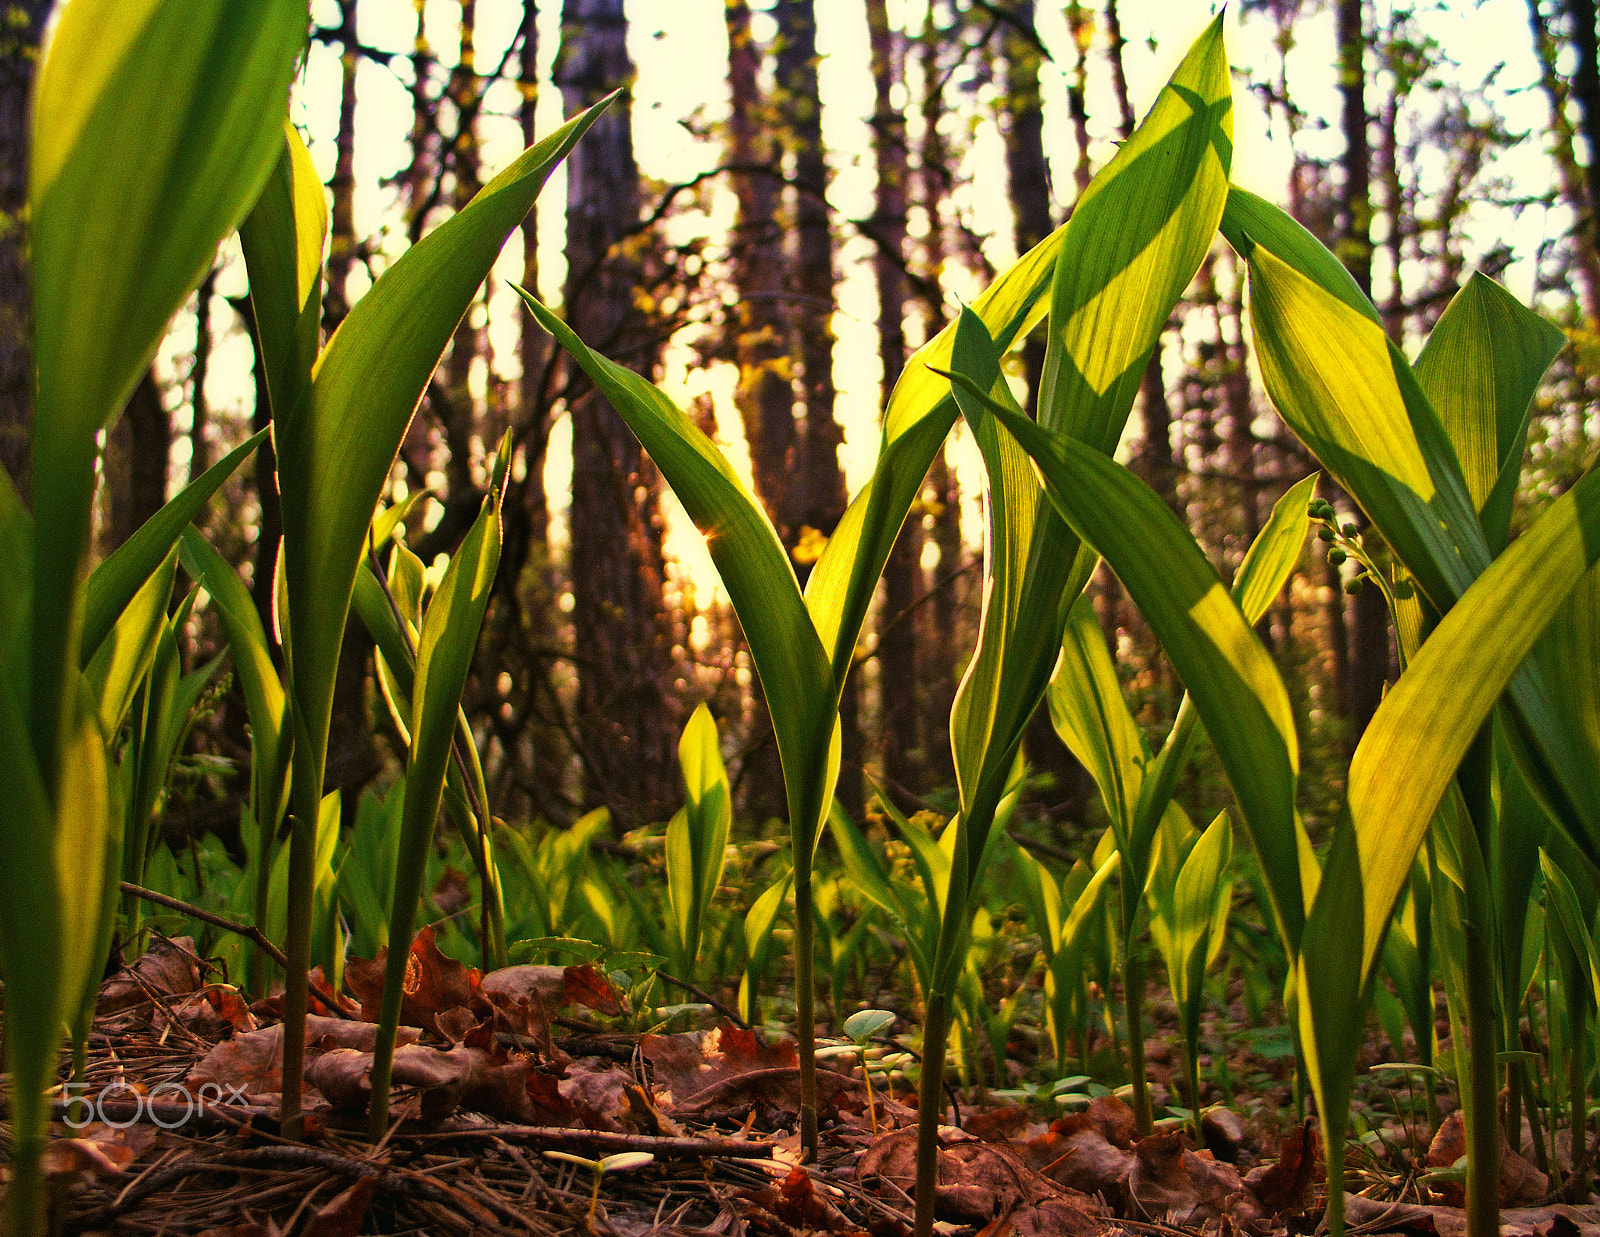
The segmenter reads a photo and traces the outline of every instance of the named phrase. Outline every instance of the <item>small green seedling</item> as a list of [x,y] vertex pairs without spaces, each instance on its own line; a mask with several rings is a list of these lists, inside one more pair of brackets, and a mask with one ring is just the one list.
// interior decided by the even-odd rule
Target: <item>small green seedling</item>
[[893,1012],[879,1009],[869,1009],[856,1012],[844,1021],[843,1028],[844,1034],[853,1041],[853,1045],[839,1045],[842,1051],[859,1053],[867,1092],[870,1126],[874,1137],[878,1135],[871,1071],[866,1055],[869,1043],[881,1035],[893,1025],[897,1017]]
[[593,1175],[593,1188],[586,1222],[588,1230],[592,1233],[596,1232],[595,1221],[602,1182],[606,1173],[631,1171],[653,1162],[654,1154],[646,1152],[624,1152],[593,1159],[562,1151],[544,1151],[546,1158],[567,1162],[590,1169]]

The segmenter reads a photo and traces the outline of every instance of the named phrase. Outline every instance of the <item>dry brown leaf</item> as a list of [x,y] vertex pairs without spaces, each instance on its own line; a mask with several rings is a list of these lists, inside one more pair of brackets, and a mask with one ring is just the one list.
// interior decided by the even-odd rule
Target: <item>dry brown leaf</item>
[[[1513,1150],[1502,1136],[1500,1146],[1500,1206],[1533,1205],[1543,1199],[1549,1191],[1548,1177]],[[1442,1123],[1429,1148],[1426,1161],[1430,1167],[1448,1168],[1466,1154],[1464,1114],[1458,1109]],[[1448,1206],[1457,1207],[1465,1206],[1464,1184],[1460,1182],[1442,1181],[1432,1184],[1435,1191]]]
[[359,1179],[313,1213],[301,1230],[300,1237],[357,1237],[378,1183],[376,1175]]
[[1057,1120],[1046,1133],[1029,1141],[1019,1149],[1030,1166],[1061,1186],[1090,1195],[1100,1194],[1116,1201],[1123,1198],[1134,1158],[1132,1153],[1112,1145],[1087,1113],[1069,1115]]
[[1277,1162],[1252,1169],[1244,1178],[1245,1187],[1255,1196],[1265,1213],[1274,1217],[1309,1210],[1312,1205],[1315,1188],[1325,1177],[1320,1158],[1318,1136],[1312,1121],[1308,1120],[1286,1132],[1281,1143]]
[[[230,1102],[275,1103],[281,1095],[283,1027],[281,1023],[234,1036],[216,1046],[190,1070],[187,1079],[191,1092],[208,1083],[221,1087],[221,1102]],[[313,1016],[307,1018],[306,1045],[309,1078],[310,1066],[323,1054],[338,1049],[353,1049],[368,1056],[375,1046],[377,1030],[374,1024]],[[401,1027],[398,1038],[401,1044],[414,1043],[419,1033],[415,1028]]]
[[148,1003],[150,991],[164,998],[195,992],[200,988],[200,969],[196,961],[195,941],[189,936],[169,939],[157,938],[143,956],[102,984],[96,1002],[96,1015],[102,1016]]

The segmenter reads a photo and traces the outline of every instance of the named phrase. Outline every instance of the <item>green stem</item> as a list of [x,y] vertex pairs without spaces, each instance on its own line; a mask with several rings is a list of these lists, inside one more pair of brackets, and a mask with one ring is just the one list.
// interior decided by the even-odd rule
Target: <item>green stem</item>
[[1491,948],[1475,915],[1464,927],[1467,1026],[1468,1030],[1468,1086],[1471,1101],[1466,1105],[1467,1187],[1467,1221],[1469,1237],[1498,1237],[1499,1225],[1500,1132],[1497,1109],[1499,1082],[1495,1048],[1494,972]]
[[807,1162],[814,1162],[818,1153],[818,1132],[816,1096],[815,1035],[815,911],[809,863],[802,864],[797,853],[795,875],[796,954],[795,958],[798,1046],[801,1089],[800,1111],[802,1156]]
[[16,1086],[17,1076],[13,1063],[12,1111],[11,1180],[9,1184],[9,1234],[13,1237],[43,1237],[47,1231],[48,1197],[41,1159],[47,1141],[46,1126],[47,1112],[41,1094]]
[[1586,1161],[1587,1098],[1586,1093],[1587,1065],[1585,1059],[1587,1035],[1585,1025],[1585,1001],[1569,1000],[1569,1048],[1567,1056],[1569,1109],[1570,1157],[1572,1180],[1570,1187],[1574,1197],[1586,1198],[1588,1194],[1588,1175]]
[[1343,1149],[1344,1143],[1343,1114],[1339,1114],[1338,1129],[1325,1117],[1322,1124],[1324,1132],[1327,1200],[1325,1220],[1329,1237],[1345,1237],[1344,1162]]
[[[270,898],[272,845],[275,832],[275,822],[271,825],[258,822],[258,836],[252,899],[252,923],[264,926],[268,921],[267,910]],[[260,946],[252,943],[248,971],[249,992],[261,998],[268,994],[270,970],[269,965],[270,959]]]
[[938,1133],[944,1112],[944,1061],[949,1029],[949,1001],[945,993],[935,990],[928,992],[924,1031],[919,1097],[915,1195],[915,1237],[930,1237],[933,1232],[937,1182]]
[[1132,1086],[1132,1105],[1138,1136],[1145,1137],[1153,1131],[1153,1115],[1146,1073],[1144,1034],[1142,1020],[1142,1007],[1146,978],[1144,963],[1137,955],[1130,940],[1126,950],[1124,968],[1124,1004],[1130,1078]]
[[311,957],[317,832],[324,767],[325,742],[314,746],[302,736],[295,746],[292,797],[293,809],[288,870],[285,980],[281,1120],[282,1133],[293,1140],[300,1136],[310,961]]

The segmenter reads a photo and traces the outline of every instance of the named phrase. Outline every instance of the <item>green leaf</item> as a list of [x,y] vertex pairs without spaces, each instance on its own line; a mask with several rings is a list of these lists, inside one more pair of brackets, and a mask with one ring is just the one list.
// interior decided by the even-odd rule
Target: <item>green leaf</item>
[[670,821],[666,838],[668,893],[683,952],[683,963],[692,979],[699,953],[703,919],[722,877],[732,816],[731,791],[720,751],[716,724],[703,701],[695,710],[680,737],[679,756],[687,797],[686,805]]
[[1031,455],[1057,508],[1112,567],[1149,624],[1185,684],[1226,771],[1265,876],[1278,929],[1292,948],[1297,945],[1304,916],[1293,811],[1299,753],[1287,693],[1267,652],[1192,537],[1158,496],[1129,472],[1090,447],[1047,430],[992,401],[984,401]]
[[328,210],[323,184],[296,129],[285,120],[282,146],[271,174],[251,212],[240,228],[240,239],[250,277],[250,298],[263,358],[268,397],[275,418],[290,417],[309,387],[320,343],[322,254],[328,230]]
[[[227,0],[198,9],[182,0],[76,0],[64,8],[39,70],[35,94],[29,208],[37,386],[33,447],[35,518],[52,536],[35,546],[32,700],[33,738],[48,785],[56,773],[69,661],[79,650],[79,582],[88,548],[97,432],[114,421],[153,354],[172,316],[215,259],[216,246],[242,221],[272,168],[296,58],[306,43],[306,0]],[[126,590],[129,598],[166,554],[170,539]]]
[[275,834],[286,800],[286,781],[289,764],[284,746],[286,697],[267,643],[267,638],[253,600],[237,573],[195,528],[184,530],[181,553],[185,569],[207,592],[221,622],[250,721],[251,728],[253,800],[259,826],[269,834]]
[[403,810],[390,919],[388,956],[372,1082],[372,1113],[375,1126],[386,1122],[389,1078],[413,928],[440,805],[463,692],[500,559],[500,489],[485,498],[476,521],[450,563],[424,617],[415,670]]
[[[1307,506],[1314,493],[1319,474],[1314,473],[1291,487],[1279,501],[1248,551],[1233,582],[1231,593],[1252,626],[1261,620],[1299,562],[1310,521]],[[1143,780],[1133,836],[1142,839],[1152,832],[1176,790],[1178,780],[1189,762],[1198,720],[1187,693],[1181,701],[1171,731]]]
[[1232,100],[1220,14],[1192,46],[1141,123],[1076,203],[1052,286],[1047,357],[1039,403],[1041,422],[1110,453],[1114,450],[1152,350],[1174,306],[1208,252],[1227,199],[1232,150]]
[[[284,521],[284,567],[294,640],[290,651],[291,677],[303,726],[319,748],[325,745],[340,646],[357,568],[380,493],[402,437],[435,366],[510,232],[521,223],[550,173],[599,114],[602,104],[578,117],[525,152],[478,193],[467,206],[408,250],[352,309],[319,357],[311,385],[292,408],[275,410],[275,436]],[[276,268],[251,274],[253,283],[285,280],[285,272]]]
[[875,1009],[859,1010],[847,1018],[842,1025],[843,1035],[861,1044],[880,1036],[896,1021],[898,1015],[891,1011]]
[[151,575],[123,611],[83,673],[98,704],[98,721],[107,745],[113,745],[135,695],[156,657],[157,641],[167,617],[166,611],[176,570],[177,554],[170,551],[166,560]]
[[768,704],[785,776],[796,864],[807,863],[837,776],[837,688],[826,652],[807,611],[789,560],[767,516],[708,437],[653,384],[593,352],[556,316],[523,291],[530,312],[576,360],[634,432],[703,535],[738,616]]
[[1050,681],[1047,699],[1051,721],[1058,735],[1095,780],[1116,833],[1118,848],[1128,857],[1130,870],[1136,874],[1145,871],[1145,856],[1133,847],[1134,818],[1149,755],[1143,736],[1126,705],[1118,677],[1090,598],[1080,596],[1072,608],[1064,634],[1061,657]]
[[1521,304],[1494,281],[1476,272],[1455,296],[1431,332],[1414,368],[1418,383],[1439,416],[1455,448],[1474,507],[1479,512],[1491,552],[1498,553],[1508,542],[1512,505],[1521,468],[1533,398],[1546,369],[1565,344],[1565,334]]
[[[1039,415],[1043,423],[1110,453],[1118,442],[1151,352],[1179,296],[1203,260],[1223,212],[1232,150],[1231,90],[1220,17],[1197,39],[1130,140],[1096,177],[1073,211],[1054,271]],[[1066,609],[1092,572],[1092,558],[1048,505],[1009,444],[1003,445],[978,405],[957,386],[954,393],[986,457],[989,536],[979,647],[962,681],[951,723],[971,874],[986,844],[991,818],[1027,721],[1036,707],[1059,654]],[[952,351],[952,368],[971,377],[981,395],[1009,402],[1009,391],[999,379],[996,350],[980,317],[963,313]]]
[[266,438],[269,431],[261,430],[236,447],[174,497],[90,573],[84,591],[84,629],[81,647],[82,660],[87,665],[126,605],[162,563],[187,526],[240,465]]
[[1600,475],[1591,473],[1554,503],[1544,515],[1486,570],[1436,627],[1376,712],[1351,762],[1348,797],[1359,853],[1365,907],[1361,974],[1364,982],[1428,825],[1467,748],[1499,696],[1600,551]]

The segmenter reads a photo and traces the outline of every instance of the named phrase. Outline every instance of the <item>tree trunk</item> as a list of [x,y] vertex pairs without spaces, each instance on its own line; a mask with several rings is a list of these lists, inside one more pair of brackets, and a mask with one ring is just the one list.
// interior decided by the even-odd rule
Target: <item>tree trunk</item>
[[[803,479],[795,476],[801,450],[795,414],[794,364],[785,287],[785,262],[779,155],[769,108],[759,83],[764,53],[752,34],[750,6],[742,0],[729,0],[724,13],[729,47],[728,81],[732,107],[728,124],[728,159],[738,168],[731,177],[738,205],[730,247],[738,303],[727,310],[724,343],[740,374],[734,395],[750,452],[754,487],[787,550],[792,554],[805,529]],[[739,781],[743,810],[756,819],[786,816],[786,798],[776,744],[759,739],[770,731],[770,716],[760,690],[751,691],[745,708],[747,744]],[[794,560],[802,584],[810,570],[810,557]]]
[[147,369],[132,393],[123,415],[112,429],[107,473],[110,514],[108,534],[101,551],[108,553],[122,544],[165,504],[171,439],[171,420],[152,372]]
[[[834,416],[836,396],[833,367],[835,281],[831,224],[826,194],[828,176],[822,140],[814,0],[775,0],[771,10],[779,31],[775,62],[778,122],[792,152],[795,185],[795,260],[789,292],[793,309],[791,328],[796,335],[791,354],[799,357],[802,415],[796,475],[804,480],[791,517],[830,536],[848,506],[845,482],[837,453],[843,434]],[[841,703],[842,761],[837,794],[846,809],[859,816],[863,801],[861,774],[864,745],[860,728],[857,684],[853,675],[846,683]]]
[[[931,781],[937,784],[954,783],[949,721],[969,641],[961,623],[962,599],[969,595],[968,576],[955,574],[963,569],[966,552],[961,533],[961,495],[957,476],[942,450],[936,455],[929,475],[936,507],[932,520],[932,538],[940,553],[924,646],[933,667],[922,725]],[[928,223],[923,245],[925,303],[924,340],[931,339],[944,324],[944,301],[935,298],[946,261],[944,206],[950,184],[949,151],[939,127],[944,113],[940,56],[942,36],[934,5],[930,4],[918,45],[924,85],[921,109],[923,132],[919,161],[918,190]]]
[[341,43],[342,84],[339,127],[337,132],[335,166],[331,186],[330,235],[323,319],[324,334],[329,337],[350,310],[347,284],[356,254],[353,211],[356,80],[359,54],[357,50],[357,0],[339,0],[340,24],[335,38]]
[[52,6],[51,0],[10,0],[0,38],[0,465],[9,474],[26,504],[30,498],[30,466],[34,392],[32,357],[31,292],[28,276],[24,224],[29,162],[30,99],[41,33]]
[[[1338,28],[1343,131],[1346,145],[1343,161],[1344,181],[1340,197],[1339,255],[1363,292],[1371,297],[1372,244],[1371,239],[1370,158],[1364,72],[1365,35],[1362,0],[1338,0]],[[1355,596],[1347,715],[1351,744],[1357,742],[1382,699],[1390,663],[1388,611],[1380,590],[1364,589]]]
[[[886,0],[866,0],[874,91],[873,142],[877,176],[873,230],[878,245],[873,266],[878,294],[878,327],[884,403],[905,362],[906,271],[905,264],[909,170],[903,112],[893,104],[892,89],[902,77],[903,46],[889,23]],[[923,537],[920,511],[914,508],[900,531],[884,570],[884,602],[877,646],[880,689],[880,740],[885,778],[896,789],[923,789],[917,693],[920,680],[915,607],[923,591],[921,560]]]
[[1597,53],[1596,0],[1563,0],[1569,26],[1568,34],[1576,53],[1577,63],[1570,92],[1578,105],[1580,124],[1587,148],[1586,185],[1590,207],[1587,225],[1592,244],[1600,250],[1600,210],[1595,209],[1600,202],[1600,57]]
[[[726,327],[740,375],[735,398],[750,449],[754,485],[787,549],[792,550],[799,536],[790,480],[797,453],[794,390],[783,291],[784,269],[783,230],[779,220],[779,183],[772,174],[740,170],[731,177],[738,204],[731,244],[734,280],[740,302],[729,309]],[[730,0],[725,11],[729,50],[729,86],[732,107],[728,124],[728,159],[742,168],[777,167],[772,128],[767,124],[759,80],[762,54],[750,30],[750,8],[743,0]]]
[[[654,473],[620,415],[576,373],[568,393],[573,425],[573,471],[570,525],[574,628],[579,640],[577,717],[592,801],[608,804],[622,828],[667,818],[679,797],[675,752],[676,724],[664,689],[672,680],[662,587],[664,573]],[[640,334],[632,318],[637,264],[612,246],[639,218],[639,176],[633,153],[630,102],[624,95],[598,119],[567,161],[567,321],[586,342],[609,356],[629,356],[628,336]],[[556,74],[569,116],[634,78],[626,44],[627,23],[622,0],[564,0],[561,50]],[[628,363],[648,373],[652,358],[635,343]]]
[[[480,492],[475,485],[471,467],[474,432],[477,428],[477,409],[470,382],[474,363],[483,353],[483,331],[473,324],[479,302],[476,298],[456,328],[444,371],[442,392],[437,382],[432,386],[427,404],[442,429],[448,448],[446,475],[452,504],[470,508],[475,520]],[[455,106],[458,128],[452,144],[449,166],[454,175],[453,204],[459,212],[481,188],[476,126],[479,84],[475,71],[475,42],[476,0],[462,0],[460,15],[460,54],[450,79],[449,94]],[[494,448],[484,437],[485,448]]]
[[[196,303],[196,342],[190,381],[191,426],[189,436],[191,451],[188,473],[189,480],[197,479],[210,465],[207,437],[209,410],[205,390],[213,344],[210,312],[215,289],[217,271],[214,267],[198,287]],[[202,509],[196,520],[203,525],[206,512]]]
[[1600,245],[1595,228],[1586,224],[1594,217],[1584,172],[1578,163],[1574,148],[1574,129],[1567,115],[1570,86],[1557,70],[1558,44],[1551,34],[1539,0],[1526,0],[1534,50],[1540,66],[1541,85],[1548,100],[1550,112],[1550,154],[1555,165],[1561,198],[1571,206],[1579,220],[1571,239],[1574,263],[1579,273],[1580,302],[1591,325],[1600,324]]

